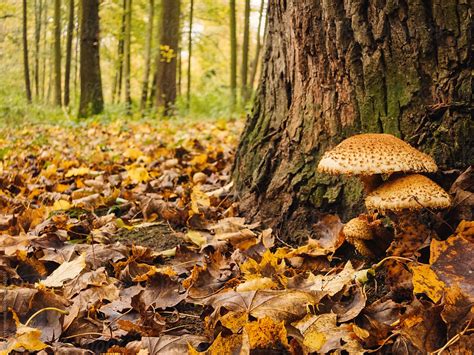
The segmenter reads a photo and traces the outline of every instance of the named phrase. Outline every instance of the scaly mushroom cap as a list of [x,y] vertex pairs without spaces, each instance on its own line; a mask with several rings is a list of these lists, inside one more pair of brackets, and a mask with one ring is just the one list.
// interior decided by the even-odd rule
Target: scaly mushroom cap
[[365,203],[368,210],[378,210],[383,211],[385,210],[398,211],[406,209],[411,210],[418,210],[425,207],[430,208],[446,208],[450,206],[451,202],[450,198],[447,192],[434,182],[425,176],[417,174],[402,176],[386,182],[371,192],[366,198]]
[[373,133],[356,135],[348,138],[331,150],[324,154],[318,166],[318,171],[333,174],[349,174],[362,175],[383,174],[397,172],[433,172],[437,171],[437,165],[431,157],[417,150],[405,142],[389,134],[374,134]]
[[357,217],[352,219],[345,224],[343,228],[343,233],[348,240],[360,239],[367,240],[373,239],[373,234],[368,223],[367,219],[361,218],[362,217]]

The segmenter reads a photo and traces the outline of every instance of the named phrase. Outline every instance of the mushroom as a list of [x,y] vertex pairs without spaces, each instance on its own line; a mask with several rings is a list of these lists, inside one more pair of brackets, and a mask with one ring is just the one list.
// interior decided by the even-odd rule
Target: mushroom
[[[419,174],[413,174],[394,178],[386,182],[371,192],[366,198],[365,203],[368,210],[375,210],[388,216],[393,222],[395,233],[394,239],[391,245],[387,251],[388,255],[404,257],[412,257],[423,245],[429,236],[433,236],[434,232],[427,227],[418,217],[419,211],[425,208],[441,209],[449,207],[451,203],[450,195],[438,185],[427,177]],[[389,281],[394,280],[402,286],[406,283],[410,283],[411,277],[403,267],[396,265],[396,261],[392,261],[387,267]]]
[[[390,134],[383,134],[369,133],[352,136],[343,141],[330,151],[325,152],[321,160],[318,165],[317,171],[335,175],[343,174],[350,175],[357,175],[361,180],[364,185],[365,192],[369,193],[383,182],[380,174],[390,174],[398,172],[410,172],[414,173],[423,172],[433,172],[437,171],[437,166],[434,160],[429,156],[417,150],[402,140]],[[367,252],[364,240],[365,236],[346,235],[348,241],[355,246],[357,250],[363,254],[367,255]],[[357,242],[356,239],[363,239]]]
[[354,246],[357,251],[364,256],[373,257],[374,253],[366,246],[365,241],[373,239],[373,233],[370,227],[368,220],[362,216],[355,217],[345,224],[342,231],[347,241]]
[[325,153],[318,165],[317,171],[336,175],[343,174],[360,176],[367,193],[376,187],[377,180],[380,180],[380,174],[389,174],[397,172],[410,172],[414,173],[425,172],[433,172],[437,171],[437,165],[431,157],[417,150],[402,140],[390,134],[381,134],[369,133],[352,136],[348,138],[331,150]]
[[354,246],[357,251],[361,254],[368,257],[373,257],[380,253],[374,253],[373,248],[377,251],[386,250],[391,240],[391,233],[384,227],[381,219],[377,219],[377,214],[370,215],[362,214],[357,217],[352,219],[345,224],[342,231],[347,241]]

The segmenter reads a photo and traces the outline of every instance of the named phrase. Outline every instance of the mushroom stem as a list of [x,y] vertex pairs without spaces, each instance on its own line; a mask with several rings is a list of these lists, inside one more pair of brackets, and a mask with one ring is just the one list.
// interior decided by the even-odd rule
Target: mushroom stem
[[364,186],[364,190],[366,194],[370,193],[372,191],[380,185],[383,181],[381,177],[381,174],[376,174],[372,175],[364,175],[360,176],[360,180],[361,180]]
[[[434,235],[434,232],[429,229],[426,225],[419,220],[415,212],[408,211],[400,213],[390,213],[390,219],[394,222],[395,236],[390,246],[387,251],[388,256],[410,258],[414,257],[417,251],[421,248],[428,237]],[[386,263],[387,273],[387,281],[398,288],[406,288],[410,289],[413,287],[412,282],[412,274],[405,268],[403,264],[396,260],[390,260]]]
[[390,217],[394,223],[395,234],[393,242],[387,251],[389,255],[408,257],[412,257],[423,245],[425,241],[429,236],[433,236],[434,232],[427,227],[424,223],[419,220],[417,213],[409,211],[408,212],[398,213],[391,213]]

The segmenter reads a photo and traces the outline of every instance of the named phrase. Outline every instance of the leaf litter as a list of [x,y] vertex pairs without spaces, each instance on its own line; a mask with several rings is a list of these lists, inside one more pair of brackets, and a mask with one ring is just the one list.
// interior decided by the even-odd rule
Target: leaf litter
[[411,275],[411,287],[384,284],[389,258],[364,258],[345,242],[341,232],[343,224],[336,215],[326,215],[312,227],[314,238],[299,246],[284,245],[270,229],[246,221],[232,195],[231,167],[241,125],[238,121],[188,123],[115,121],[108,124],[87,122],[77,126],[31,126],[3,132],[2,147],[7,152],[0,163],[0,257],[1,297],[0,355],[12,352],[65,353],[191,354],[270,353],[356,353],[373,352],[455,354],[472,352],[474,284],[473,261],[474,222],[468,220],[472,217],[472,168],[461,175],[450,190],[458,204],[446,214],[459,226],[446,235],[446,223],[438,225],[442,239],[433,239],[417,259],[398,258],[397,262]]

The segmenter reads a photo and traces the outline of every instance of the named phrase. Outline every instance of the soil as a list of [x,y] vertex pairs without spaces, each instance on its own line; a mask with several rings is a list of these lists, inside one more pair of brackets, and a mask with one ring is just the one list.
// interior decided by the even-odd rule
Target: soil
[[183,240],[180,233],[171,229],[168,224],[161,223],[159,224],[155,224],[144,227],[139,227],[131,230],[121,229],[119,231],[115,236],[116,241],[118,241],[124,244],[128,245],[132,244],[147,247],[155,251],[161,251],[171,249],[177,246],[183,242]]

